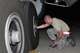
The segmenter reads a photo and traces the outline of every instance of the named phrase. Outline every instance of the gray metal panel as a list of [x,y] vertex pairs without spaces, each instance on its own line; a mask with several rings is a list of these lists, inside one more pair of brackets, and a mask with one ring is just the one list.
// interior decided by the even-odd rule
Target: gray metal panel
[[42,5],[41,0],[35,0],[37,1],[31,0],[26,0],[32,2],[34,5],[36,9],[37,13],[37,15],[39,15],[42,9]]
[[77,0],[48,0],[44,2],[46,3],[46,4],[59,6],[66,7],[72,6],[76,1],[79,1]]
[[69,6],[73,5],[76,1],[79,1],[77,0],[64,0],[68,5]]

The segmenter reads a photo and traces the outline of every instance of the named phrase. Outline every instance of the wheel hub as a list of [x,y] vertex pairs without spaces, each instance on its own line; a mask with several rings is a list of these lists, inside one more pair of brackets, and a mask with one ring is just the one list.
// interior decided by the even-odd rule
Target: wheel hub
[[33,29],[34,35],[36,38],[37,26],[35,19],[35,16],[33,16]]
[[13,45],[14,45],[21,42],[21,35],[19,31],[14,31],[13,29],[11,36],[11,40]]

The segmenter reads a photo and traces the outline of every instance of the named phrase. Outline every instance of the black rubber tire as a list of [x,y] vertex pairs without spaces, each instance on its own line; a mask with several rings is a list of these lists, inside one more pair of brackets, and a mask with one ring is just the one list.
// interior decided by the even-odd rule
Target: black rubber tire
[[[20,15],[23,25],[24,29],[24,34],[26,32],[25,27],[26,29],[25,20],[26,22],[25,17],[25,15],[22,8],[19,0],[0,0],[0,53],[8,53],[6,48],[5,39],[5,28],[6,22],[8,17],[11,13],[16,12]],[[26,35],[25,38],[26,42],[25,40],[24,52],[22,53],[28,53],[28,46],[27,35],[25,34]]]
[[32,4],[34,3],[28,2],[27,1],[26,8],[27,6],[26,10],[27,14],[26,12],[26,20],[27,22],[26,23],[28,27],[27,29],[28,29],[27,33],[29,37],[29,50],[33,50],[36,49],[39,43],[39,34],[37,29],[36,36],[34,36],[33,23],[33,16],[35,16],[35,19],[36,25],[38,20],[36,19],[38,19],[36,10],[34,5]]

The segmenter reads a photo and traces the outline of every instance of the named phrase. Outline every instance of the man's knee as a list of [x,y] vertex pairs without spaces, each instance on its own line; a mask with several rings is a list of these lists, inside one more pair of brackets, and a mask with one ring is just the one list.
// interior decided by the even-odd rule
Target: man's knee
[[47,33],[53,32],[53,30],[52,32],[53,28],[49,28],[51,29],[47,29]]
[[56,38],[55,33],[53,28],[49,28],[51,29],[47,29],[47,33],[50,38],[50,39],[55,40]]

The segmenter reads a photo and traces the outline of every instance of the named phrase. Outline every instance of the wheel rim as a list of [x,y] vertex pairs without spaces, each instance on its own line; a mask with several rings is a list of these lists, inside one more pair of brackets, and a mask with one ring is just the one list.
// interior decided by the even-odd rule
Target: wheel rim
[[24,47],[24,32],[22,22],[19,15],[15,12],[15,13],[10,14],[7,20],[5,28],[5,40],[6,46],[8,53],[23,53]]
[[35,16],[33,16],[33,27],[34,37],[36,37],[37,29],[37,24],[35,18]]

